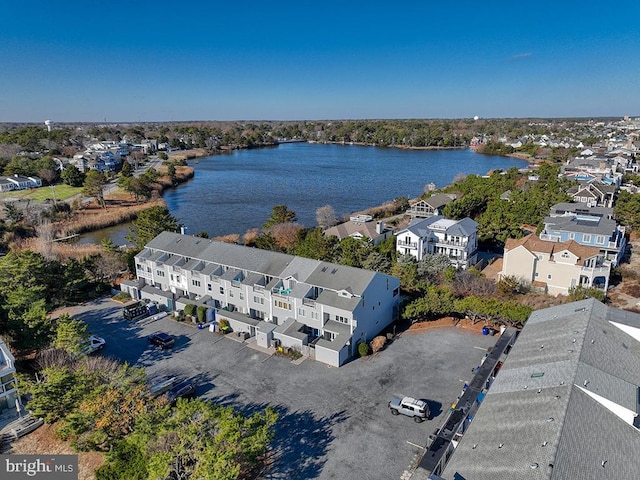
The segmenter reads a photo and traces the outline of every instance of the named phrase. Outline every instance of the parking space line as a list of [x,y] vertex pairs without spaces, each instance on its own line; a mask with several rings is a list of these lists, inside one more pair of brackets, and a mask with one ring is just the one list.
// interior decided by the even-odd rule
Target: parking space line
[[406,441],[407,443],[413,446],[421,449],[423,450],[426,448],[423,446],[421,446],[407,440]]
[[484,351],[487,351],[487,349],[488,348],[484,347],[475,346],[472,348]]

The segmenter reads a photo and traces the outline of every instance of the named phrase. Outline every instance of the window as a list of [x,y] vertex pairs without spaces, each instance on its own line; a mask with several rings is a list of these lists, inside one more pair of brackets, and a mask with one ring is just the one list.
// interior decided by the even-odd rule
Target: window
[[198,280],[194,280],[196,279],[192,280],[192,285],[198,287],[202,286],[201,285],[201,282]]
[[591,241],[591,235],[589,234],[584,234],[583,237],[583,242],[588,243],[592,242]]
[[298,315],[301,316],[306,316],[305,311],[305,309],[301,307],[299,307],[298,310]]
[[221,294],[223,295],[224,293],[224,289],[222,286],[220,287],[219,288],[220,295]]
[[146,269],[147,273],[151,273],[152,271],[151,267],[148,267],[147,265]]
[[562,258],[569,258],[569,256],[568,252],[563,252],[561,255]]
[[604,244],[604,236],[602,236],[598,235],[596,239],[596,243],[600,244]]
[[207,284],[207,289],[208,291],[212,291],[212,286],[211,284]]
[[395,297],[399,295],[400,290],[401,289],[397,288],[393,290],[393,297]]
[[139,270],[144,270],[141,264],[136,264],[136,268]]
[[277,300],[274,302],[276,307],[286,310],[290,310],[292,309],[291,304],[288,303],[280,300]]
[[349,323],[349,320],[345,317],[341,317],[343,316],[336,315],[336,321],[337,321],[341,323]]
[[537,271],[535,274],[535,277],[538,277],[539,275],[539,274]]
[[254,302],[258,304],[264,305],[264,297],[254,296],[253,299]]
[[570,240],[574,240],[575,238],[575,234],[574,232],[570,232],[569,234],[569,238]]
[[157,270],[156,273],[156,275],[160,277],[164,277],[165,275],[164,271],[160,270]]
[[319,319],[319,315],[318,312],[316,312],[312,311],[311,314],[311,318],[315,320],[318,320]]
[[232,289],[231,289],[229,293],[230,298],[231,297],[234,297],[234,293]]
[[244,295],[243,292],[241,292],[239,293],[239,297],[242,301],[244,299]]
[[547,279],[551,279],[552,277],[551,273],[550,275],[549,273],[547,276]]

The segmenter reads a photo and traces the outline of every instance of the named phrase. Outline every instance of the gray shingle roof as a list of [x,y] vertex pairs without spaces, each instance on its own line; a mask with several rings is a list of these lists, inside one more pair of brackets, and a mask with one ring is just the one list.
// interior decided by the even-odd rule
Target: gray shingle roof
[[[610,308],[592,298],[533,312],[490,389],[484,401],[442,475],[447,480],[453,479],[456,473],[467,479],[488,480],[607,478],[640,478],[640,461],[637,456],[640,446],[640,431],[631,424],[634,415],[638,415],[638,390],[640,383],[640,341],[640,315]],[[613,323],[624,325],[639,332],[635,339]]]

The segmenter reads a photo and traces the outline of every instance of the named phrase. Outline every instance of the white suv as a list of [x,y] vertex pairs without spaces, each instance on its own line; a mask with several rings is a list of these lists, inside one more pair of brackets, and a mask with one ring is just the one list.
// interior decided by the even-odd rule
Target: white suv
[[429,418],[430,412],[427,403],[424,401],[405,396],[402,398],[393,398],[388,404],[392,414],[395,415],[402,414],[411,417],[413,417],[415,422],[419,423]]

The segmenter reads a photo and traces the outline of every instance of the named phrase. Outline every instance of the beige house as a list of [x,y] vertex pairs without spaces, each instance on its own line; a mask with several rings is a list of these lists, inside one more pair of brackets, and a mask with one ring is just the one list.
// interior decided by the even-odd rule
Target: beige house
[[350,237],[360,240],[368,239],[373,245],[378,245],[393,235],[393,231],[385,226],[383,221],[372,222],[370,216],[360,216],[352,217],[350,221],[329,228],[324,231],[325,237],[334,236],[341,240]]
[[603,288],[606,293],[608,286],[611,263],[603,258],[599,248],[581,245],[574,241],[562,242],[545,241],[532,234],[520,239],[508,239],[505,246],[502,270],[499,274],[499,278],[510,276],[527,281],[533,285],[545,289],[550,295],[567,295],[571,288],[578,286]]

